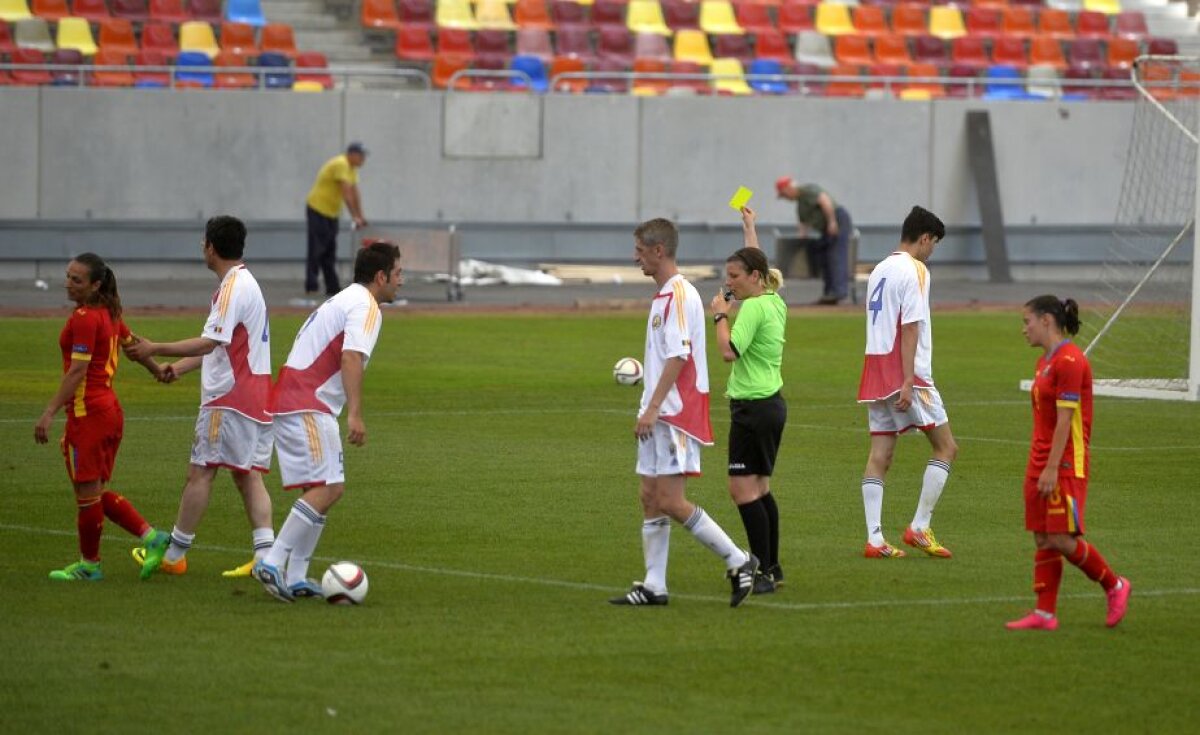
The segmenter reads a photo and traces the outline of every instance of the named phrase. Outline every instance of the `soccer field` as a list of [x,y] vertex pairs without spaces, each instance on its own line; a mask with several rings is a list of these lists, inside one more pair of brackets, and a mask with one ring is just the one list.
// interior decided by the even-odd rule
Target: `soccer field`
[[[136,541],[106,524],[103,583],[52,583],[46,573],[77,558],[72,497],[57,448],[33,443],[32,426],[60,379],[57,336],[66,316],[0,321],[0,349],[14,358],[0,369],[2,607],[0,687],[0,732],[489,732],[1051,732],[1194,732],[1199,717],[1200,557],[1192,556],[1200,463],[1200,405],[1097,398],[1087,525],[1090,539],[1135,586],[1128,616],[1116,630],[1104,628],[1104,595],[1071,566],[1065,568],[1058,632],[1013,633],[1002,624],[1031,607],[1032,540],[1023,527],[1021,486],[1030,428],[1028,396],[1015,389],[1038,357],[1021,338],[1019,309],[1009,313],[935,312],[935,374],[961,448],[933,524],[955,559],[865,560],[860,478],[866,455],[865,411],[855,404],[863,336],[859,314],[792,312],[784,369],[790,416],[773,486],[780,508],[785,588],[731,611],[721,564],[678,526],[673,533],[669,608],[627,609],[605,603],[641,576],[640,522],[632,431],[640,388],[615,386],[608,369],[620,356],[642,356],[644,313],[501,314],[389,313],[365,378],[367,447],[346,447],[347,495],[330,515],[312,569],[342,558],[359,562],[370,576],[370,594],[361,608],[273,601],[255,581],[219,576],[249,558],[249,531],[230,479],[220,475],[185,576],[140,581],[128,551]],[[113,484],[155,524],[170,530],[184,479],[198,395],[196,374],[165,387],[125,360],[115,383],[126,413],[125,436]],[[717,446],[704,453],[705,476],[689,483],[689,493],[740,542],[745,534],[725,488],[724,445],[729,413],[721,397],[729,369],[710,353]],[[894,543],[915,509],[928,444],[917,436],[901,440],[885,494],[884,529]],[[128,317],[132,329],[157,340],[197,335],[202,316]],[[277,315],[271,322],[276,369],[285,355],[302,317]],[[277,527],[294,499],[269,475]]]

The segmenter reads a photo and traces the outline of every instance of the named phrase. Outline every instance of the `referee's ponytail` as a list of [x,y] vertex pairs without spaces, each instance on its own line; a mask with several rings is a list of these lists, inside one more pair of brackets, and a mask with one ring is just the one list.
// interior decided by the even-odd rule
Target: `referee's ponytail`
[[775,292],[782,286],[783,280],[782,273],[778,269],[769,267],[768,259],[760,248],[747,248],[736,250],[725,262],[729,263],[736,262],[741,263],[748,273],[758,273],[765,290],[769,292]]

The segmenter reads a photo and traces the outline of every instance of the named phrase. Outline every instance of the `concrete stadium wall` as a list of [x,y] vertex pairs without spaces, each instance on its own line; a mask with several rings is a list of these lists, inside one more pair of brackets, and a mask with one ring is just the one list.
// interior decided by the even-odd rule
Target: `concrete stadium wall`
[[668,216],[700,235],[696,256],[722,255],[737,238],[737,220],[725,203],[738,184],[753,188],[761,223],[791,227],[791,205],[774,199],[773,180],[784,173],[819,182],[849,209],[864,233],[863,259],[891,248],[900,220],[914,202],[937,211],[954,231],[946,252],[965,261],[982,261],[976,195],[966,153],[965,112],[978,108],[991,110],[1003,206],[1014,259],[1095,259],[1089,243],[1110,226],[1120,187],[1133,106],[1126,103],[990,103],[948,100],[929,102],[778,98],[638,98],[623,96],[545,96],[375,92],[309,95],[272,93],[3,88],[0,99],[0,260],[78,252],[84,243],[115,258],[194,258],[201,223],[214,213],[233,213],[253,223],[265,258],[298,258],[303,253],[303,201],[317,167],[350,140],[365,140],[372,153],[361,177],[365,212],[374,224],[462,227],[465,254],[514,260],[627,258],[631,226],[652,216]]

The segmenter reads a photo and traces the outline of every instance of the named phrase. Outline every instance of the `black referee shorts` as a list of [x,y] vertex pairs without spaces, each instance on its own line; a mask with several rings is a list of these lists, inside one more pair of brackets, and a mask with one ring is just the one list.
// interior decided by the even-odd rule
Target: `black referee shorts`
[[777,393],[764,399],[746,400],[730,399],[731,426],[729,436],[728,471],[729,476],[743,476],[750,475],[771,476],[787,418],[787,405],[781,394]]

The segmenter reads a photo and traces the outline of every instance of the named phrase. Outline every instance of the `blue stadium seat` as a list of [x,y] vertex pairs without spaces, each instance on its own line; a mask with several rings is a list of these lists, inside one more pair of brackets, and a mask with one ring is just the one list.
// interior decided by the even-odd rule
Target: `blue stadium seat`
[[186,51],[179,54],[176,58],[175,87],[194,87],[209,88],[213,87],[212,61],[206,53]]
[[[515,71],[521,71],[528,75],[531,81],[531,88],[535,93],[542,94],[548,90],[548,80],[544,62],[536,56],[528,55],[517,55],[512,58],[510,68]],[[514,78],[512,82],[514,86],[523,87],[527,84],[523,78]]]
[[269,89],[291,89],[293,82],[293,77],[290,71],[290,61],[284,54],[271,52],[264,52],[258,56],[258,66],[266,68],[288,70],[280,72],[265,72],[264,77],[264,86]]
[[1041,99],[1027,93],[1024,83],[1024,78],[1020,70],[1014,66],[1004,65],[994,65],[987,69],[985,75],[985,90],[982,99],[989,100],[1012,100]]
[[[771,59],[754,59],[750,64],[747,70],[747,74],[750,78],[756,75],[775,75],[783,73],[782,65],[779,61]],[[760,80],[748,79],[749,86],[759,93],[772,94],[784,94],[788,92],[788,86],[786,82],[781,80]]]
[[267,22],[259,0],[228,0],[226,8],[226,16],[227,21],[244,23],[257,27],[263,27]]

